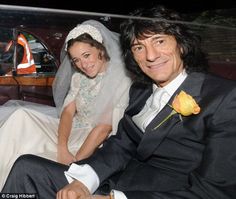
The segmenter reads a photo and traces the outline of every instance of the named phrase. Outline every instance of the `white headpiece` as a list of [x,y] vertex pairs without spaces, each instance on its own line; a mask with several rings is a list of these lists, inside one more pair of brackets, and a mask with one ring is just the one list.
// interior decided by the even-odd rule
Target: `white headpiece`
[[93,26],[92,26],[88,24],[83,24],[79,25],[70,31],[66,38],[65,42],[66,44],[65,49],[67,52],[67,42],[72,39],[74,39],[81,35],[85,33],[89,34],[92,38],[100,43],[104,42],[103,41],[103,39],[101,34],[99,30]]

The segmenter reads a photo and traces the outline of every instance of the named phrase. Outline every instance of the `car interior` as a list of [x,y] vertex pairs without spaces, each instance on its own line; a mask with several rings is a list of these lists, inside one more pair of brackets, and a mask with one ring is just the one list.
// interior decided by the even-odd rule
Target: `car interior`
[[[17,6],[4,5],[0,5],[0,105],[12,99],[16,99],[39,103],[48,105],[55,106],[52,91],[52,84],[57,70],[60,66],[63,44],[66,36],[73,27],[85,20],[90,19],[99,20],[110,29],[119,32],[119,25],[124,18],[128,18],[130,16],[75,11]],[[236,80],[236,23],[235,8],[224,10],[214,10],[197,13],[193,13],[188,17],[189,21],[183,22],[193,28],[202,38],[202,46],[207,54],[210,68],[210,72],[224,77],[230,79]],[[23,34],[27,41],[31,51],[36,69],[36,73],[22,74],[17,74],[17,59],[19,59],[21,50],[16,41],[19,34]]]

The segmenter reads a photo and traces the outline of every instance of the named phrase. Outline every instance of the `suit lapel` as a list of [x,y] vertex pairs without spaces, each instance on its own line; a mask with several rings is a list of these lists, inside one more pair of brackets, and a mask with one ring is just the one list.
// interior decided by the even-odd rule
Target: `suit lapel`
[[185,81],[183,83],[177,90],[175,93],[175,95],[179,93],[182,90],[186,92],[186,93],[190,95],[198,102],[200,95],[201,90],[205,79],[205,74],[201,73],[194,72],[194,73],[189,74]]
[[125,129],[127,129],[127,133],[133,136],[131,137],[138,142],[136,143],[139,143],[143,135],[143,133],[135,124],[132,120],[132,116],[139,113],[141,111],[145,104],[148,98],[152,93],[153,92],[152,88],[152,84],[148,85],[137,86],[134,88],[136,92],[131,91],[131,94],[130,103],[126,110],[125,111],[124,115],[124,119],[122,123]]
[[124,120],[122,124],[123,124],[125,130],[126,129],[127,129],[127,133],[131,135],[132,135],[132,139],[136,140],[137,143],[139,143],[143,135],[143,133],[135,124],[132,120],[131,116],[130,116],[126,114],[124,116]]
[[152,89],[152,85],[150,83],[149,85],[143,86],[140,88],[136,88],[136,91],[134,95],[131,94],[130,104],[129,105],[125,112],[128,115],[132,117],[132,116],[137,114],[141,111],[150,95],[151,95],[153,91]]
[[[168,105],[166,105],[147,127],[143,137],[141,141],[137,150],[138,152],[139,159],[143,160],[144,159],[148,158],[153,152],[160,144],[164,138],[168,135],[175,126],[177,123],[181,121],[179,116],[180,115],[176,114],[171,117],[160,126],[156,129],[154,128],[159,124],[172,112],[172,108]],[[169,104],[173,103],[172,102],[174,97],[182,90],[183,90],[188,94],[192,96],[198,103],[200,99],[200,93],[203,82],[205,78],[204,74],[198,73],[191,73],[182,84],[176,91],[170,99],[168,103]]]

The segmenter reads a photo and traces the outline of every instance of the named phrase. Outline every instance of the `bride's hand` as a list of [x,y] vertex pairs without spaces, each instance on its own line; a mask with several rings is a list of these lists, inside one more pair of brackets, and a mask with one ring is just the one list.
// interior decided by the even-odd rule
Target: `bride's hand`
[[57,154],[57,161],[60,163],[68,165],[75,161],[76,161],[76,160],[73,154],[68,151],[69,150],[58,149]]

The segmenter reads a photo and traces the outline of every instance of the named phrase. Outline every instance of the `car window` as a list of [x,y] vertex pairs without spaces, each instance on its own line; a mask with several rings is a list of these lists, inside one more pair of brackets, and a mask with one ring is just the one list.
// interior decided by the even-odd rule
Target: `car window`
[[0,74],[1,76],[6,74],[10,72],[12,70],[13,64],[13,56],[14,52],[13,48],[11,48],[7,49],[10,41],[11,41],[13,37],[13,33],[12,29],[1,27],[0,28]]
[[29,38],[29,45],[31,49],[33,55],[35,66],[36,64],[36,70],[38,74],[49,75],[53,75],[56,73],[57,69],[57,67],[55,61],[55,57],[51,54],[43,43],[38,39],[32,35],[30,34],[25,33],[27,38]]
[[[55,61],[55,57],[51,54],[44,43],[38,38],[32,34],[23,31],[19,31],[15,29],[0,27],[0,75],[2,76],[6,75],[10,76],[13,74],[12,71],[15,71],[17,76],[17,68],[23,58],[24,52],[24,47],[18,43],[17,37],[22,34],[26,40],[31,54],[32,54],[32,61],[34,62],[36,69],[36,73],[26,73],[20,75],[55,75],[57,70],[57,66]],[[16,32],[16,34],[13,33]]]

